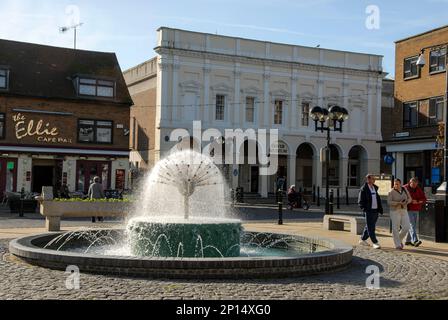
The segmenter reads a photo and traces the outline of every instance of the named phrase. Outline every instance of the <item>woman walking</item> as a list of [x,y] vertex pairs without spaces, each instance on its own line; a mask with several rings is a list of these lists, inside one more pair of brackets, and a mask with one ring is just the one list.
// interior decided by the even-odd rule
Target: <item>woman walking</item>
[[393,238],[396,250],[403,250],[404,245],[402,241],[406,236],[410,229],[410,222],[407,210],[407,206],[412,202],[412,199],[405,188],[402,188],[402,184],[400,179],[396,179],[394,182],[394,188],[389,192],[388,199],[388,203],[390,207],[390,216],[392,223]]

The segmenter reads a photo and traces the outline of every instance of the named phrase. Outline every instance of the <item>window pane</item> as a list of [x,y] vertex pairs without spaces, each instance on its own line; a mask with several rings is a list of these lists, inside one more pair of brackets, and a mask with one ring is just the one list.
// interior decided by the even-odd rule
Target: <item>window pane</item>
[[97,128],[97,142],[100,143],[111,143],[112,141],[112,129],[110,128]]
[[2,76],[6,76],[6,70],[2,69],[0,69],[0,78]]
[[98,96],[103,97],[114,97],[114,91],[113,87],[108,87],[98,86]]
[[97,85],[96,84],[96,80],[94,79],[86,79],[82,78],[84,79],[80,79],[80,83],[85,84]]
[[216,120],[223,121],[225,118],[225,96],[223,95],[217,95],[216,98]]
[[87,125],[92,126],[96,123],[92,120],[81,120],[78,122],[82,125]]
[[96,88],[95,86],[87,85],[82,85],[84,84],[80,85],[79,92],[82,95],[86,95],[95,96],[96,94]]
[[424,126],[429,124],[429,102],[428,100],[424,100],[419,102],[419,109],[418,122],[419,126]]
[[80,126],[79,131],[79,137],[78,137],[80,142],[94,142],[94,126],[90,126],[82,125],[84,126]]
[[416,63],[418,59],[418,57],[415,57],[411,58],[405,59],[404,64],[404,76],[405,78],[417,76],[418,74],[418,69]]
[[99,80],[98,83],[98,85],[103,86],[107,86],[112,87],[114,86],[114,82],[113,81],[109,81]]
[[308,103],[303,103],[302,106],[302,126],[307,127],[309,126],[309,119],[310,107],[309,109],[310,104]]
[[407,127],[413,127],[417,126],[418,113],[417,110],[417,104],[415,103],[405,103],[407,104],[403,104],[404,120],[404,126]]
[[251,123],[254,122],[255,101],[256,100],[252,97],[247,97],[246,100],[246,121]]
[[4,123],[1,119],[0,122],[0,138],[4,138]]
[[108,121],[98,121],[97,124],[99,126],[105,126],[110,127],[112,126],[112,122]]
[[283,106],[283,101],[277,100],[275,102],[274,120],[274,124],[276,124],[278,125],[282,124]]
[[436,72],[445,70],[446,48],[443,49],[437,50],[435,50],[430,52],[430,72]]

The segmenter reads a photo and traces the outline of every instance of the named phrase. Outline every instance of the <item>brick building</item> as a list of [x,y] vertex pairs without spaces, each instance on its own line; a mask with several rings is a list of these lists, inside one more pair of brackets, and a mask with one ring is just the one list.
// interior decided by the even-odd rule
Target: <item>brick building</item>
[[89,184],[93,176],[99,176],[106,190],[127,188],[129,168],[129,115],[132,102],[115,54],[66,49],[19,42],[0,40],[0,197],[6,192],[26,191],[39,192],[43,186],[54,186],[56,192],[64,182],[71,191],[86,192]]
[[[437,138],[443,118],[444,98],[446,87],[446,66],[445,59],[447,46],[440,48],[436,46],[448,42],[448,26],[439,28],[398,41],[396,43],[395,105],[391,118],[394,131],[383,135],[384,142],[388,153],[392,154],[396,160],[392,170],[394,175],[407,181],[412,176],[418,176],[425,187],[437,187],[443,179],[442,171],[443,162],[441,148],[437,142]],[[425,50],[425,57],[428,62],[424,68],[419,68],[416,63],[422,48],[434,48]]]

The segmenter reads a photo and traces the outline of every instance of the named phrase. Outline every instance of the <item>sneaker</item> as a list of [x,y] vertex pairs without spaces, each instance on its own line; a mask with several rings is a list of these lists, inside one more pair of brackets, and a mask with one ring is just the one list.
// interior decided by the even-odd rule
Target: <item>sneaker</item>
[[368,242],[364,240],[360,240],[359,243],[360,245],[365,246],[370,246]]
[[376,249],[381,249],[381,245],[378,243],[374,244],[373,243],[373,248]]
[[422,243],[423,242],[419,240],[411,245],[415,246],[413,247],[419,247]]
[[406,242],[405,245],[408,246],[414,246],[414,243],[410,242]]

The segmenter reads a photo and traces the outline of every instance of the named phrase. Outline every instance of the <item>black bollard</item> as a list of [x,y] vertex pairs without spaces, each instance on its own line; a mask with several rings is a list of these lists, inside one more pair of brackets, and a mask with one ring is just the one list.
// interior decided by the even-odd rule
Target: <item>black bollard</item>
[[281,190],[279,190],[278,193],[278,209],[279,219],[278,223],[279,225],[283,225],[283,202]]
[[334,214],[334,191],[332,190],[330,190],[329,208],[329,214],[332,215]]
[[317,186],[313,185],[312,194],[313,197],[312,200],[313,198],[312,202],[315,203],[316,203],[316,187]]
[[303,207],[302,204],[302,188],[299,188],[298,201],[298,208],[302,208]]
[[317,189],[317,207],[320,207],[320,186],[318,186]]
[[24,188],[22,188],[21,193],[20,200],[19,217],[24,217],[24,202],[25,192]]
[[337,188],[337,208],[339,211],[340,207],[340,188]]

